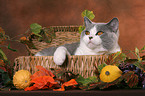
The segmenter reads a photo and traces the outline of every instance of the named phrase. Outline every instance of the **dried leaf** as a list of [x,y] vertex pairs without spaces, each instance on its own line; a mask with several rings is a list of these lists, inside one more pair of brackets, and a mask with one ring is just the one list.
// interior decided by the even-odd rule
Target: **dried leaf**
[[55,76],[51,71],[47,70],[41,66],[36,66],[36,68],[40,71],[44,72],[45,74],[50,76],[53,77]]
[[75,79],[71,79],[70,81],[63,83],[60,89],[53,89],[53,91],[65,91],[65,88],[63,87],[73,86],[78,84]]
[[27,87],[23,90],[27,91],[38,90],[38,88],[34,86],[30,86],[32,87]]
[[104,89],[109,87],[115,85],[119,84],[123,79],[122,76],[120,77],[114,81],[109,83],[103,82],[97,82],[93,84],[89,84],[91,85],[87,88],[90,89],[88,90],[93,89],[97,87],[101,89]]
[[131,88],[135,87],[138,83],[138,75],[136,75],[134,71],[129,71],[123,75],[123,77],[130,88]]
[[47,70],[41,66],[36,66],[36,68],[40,71],[35,72],[32,76],[31,74],[31,79],[34,79],[40,76],[49,76],[54,77],[55,76],[51,71]]
[[43,87],[49,83],[53,84],[57,84],[57,82],[55,82],[55,80],[50,76],[41,76],[36,78],[32,80],[31,79],[31,83],[36,83],[33,85],[39,89],[43,88]]
[[32,75],[29,77],[32,79],[34,79],[41,76],[46,76],[46,74],[45,73],[41,71],[38,71],[36,72]]
[[25,91],[35,90],[42,89],[46,89],[50,88],[50,89],[54,86],[52,85],[56,85],[59,83],[55,82],[56,81],[52,78],[54,77],[48,76],[40,76],[30,81],[32,83],[34,83],[33,86],[25,88]]
[[108,59],[104,62],[108,65],[114,65],[114,63],[117,67],[120,63],[120,62],[124,61],[126,59],[126,55],[125,54],[121,52],[116,52],[118,53],[114,53],[108,56]]
[[[6,71],[5,72],[7,71],[5,67],[1,67],[0,65],[0,70]],[[2,71],[0,71],[0,72],[1,72]]]
[[73,86],[78,84],[75,79],[71,79],[70,81],[64,83],[63,86]]

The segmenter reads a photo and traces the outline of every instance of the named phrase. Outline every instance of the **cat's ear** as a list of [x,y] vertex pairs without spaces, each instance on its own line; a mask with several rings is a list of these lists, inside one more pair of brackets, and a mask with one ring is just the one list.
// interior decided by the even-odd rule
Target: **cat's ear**
[[110,26],[108,27],[112,27],[110,28],[114,31],[112,32],[117,32],[119,25],[119,20],[117,18],[113,18],[109,23],[106,24]]
[[85,16],[84,17],[84,22],[86,27],[90,25],[91,23],[92,25],[92,21],[88,18]]

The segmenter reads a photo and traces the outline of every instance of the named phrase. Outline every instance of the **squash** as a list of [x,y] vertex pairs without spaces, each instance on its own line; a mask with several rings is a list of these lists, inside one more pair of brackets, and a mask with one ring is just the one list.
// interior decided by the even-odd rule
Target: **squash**
[[18,89],[23,89],[30,86],[31,77],[30,79],[31,73],[27,70],[20,70],[18,71],[17,71],[13,77],[13,82],[14,86]]
[[108,65],[104,67],[103,68],[100,73],[100,77],[99,75],[101,81],[106,82],[112,82],[118,78],[122,75],[122,72],[117,66],[113,65]]

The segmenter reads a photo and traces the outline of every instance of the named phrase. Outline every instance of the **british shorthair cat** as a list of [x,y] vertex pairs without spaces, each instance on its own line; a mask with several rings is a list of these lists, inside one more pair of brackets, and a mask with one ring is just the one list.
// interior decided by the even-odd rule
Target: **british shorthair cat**
[[44,49],[41,51],[35,54],[35,56],[54,56],[54,61],[57,65],[61,65],[63,64],[65,60],[67,55],[98,55],[114,53],[120,51],[120,47],[118,43],[119,33],[119,22],[117,18],[113,18],[110,22],[106,23],[97,23],[93,22],[86,17],[84,17],[85,27],[85,28],[81,33],[80,42],[78,42],[70,44],[66,44],[62,46],[56,47],[52,47]]

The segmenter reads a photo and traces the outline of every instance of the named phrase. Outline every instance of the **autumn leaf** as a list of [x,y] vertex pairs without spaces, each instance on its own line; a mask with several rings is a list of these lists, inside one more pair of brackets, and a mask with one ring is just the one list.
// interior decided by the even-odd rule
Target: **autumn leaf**
[[131,88],[135,87],[138,83],[138,75],[136,75],[134,71],[129,71],[123,75],[123,77],[130,88]]
[[75,79],[71,79],[70,81],[63,83],[60,89],[53,89],[53,91],[65,91],[65,87],[66,87],[70,86],[75,87],[73,86],[78,84]]
[[40,71],[35,72],[30,78],[33,80],[29,81],[34,85],[26,88],[25,87],[25,91],[35,90],[42,89],[50,89],[54,86],[58,86],[59,85],[57,81],[56,83],[53,77],[54,77],[54,76],[52,72],[48,70],[47,70],[41,66],[36,66],[36,68]]
[[92,83],[87,87],[86,87],[83,88],[82,86],[83,90],[89,90],[97,88],[101,89],[105,89],[110,87],[111,86],[115,85],[120,84],[120,83],[123,79],[122,76],[120,77],[114,81],[112,82],[108,82],[110,83],[99,81],[101,82]]
[[47,74],[45,75],[48,75],[52,77],[56,76],[50,71],[45,69],[44,67],[40,66],[36,66],[37,69],[45,73]]
[[51,71],[47,70],[41,66],[36,66],[36,68],[40,71],[35,72],[31,77],[31,79],[34,79],[40,76],[49,76],[54,77],[55,76]]
[[38,88],[34,86],[30,86],[32,87],[27,87],[23,90],[27,91],[38,90]]
[[49,83],[53,84],[57,84],[57,82],[55,82],[55,80],[50,76],[41,76],[36,78],[32,80],[31,79],[31,83],[36,83],[33,85],[39,89],[43,88],[43,87]]
[[35,84],[33,84],[33,88],[32,86],[30,87],[25,88],[25,91],[35,90],[42,89],[46,89],[50,88],[50,89],[54,86],[52,85],[56,85],[59,83],[55,82],[56,81],[52,78],[54,77],[48,76],[40,76],[30,81],[30,82]]
[[123,61],[126,59],[126,55],[125,54],[121,52],[116,52],[118,53],[114,53],[110,54],[105,62],[107,65],[114,65],[115,64],[117,66]]

